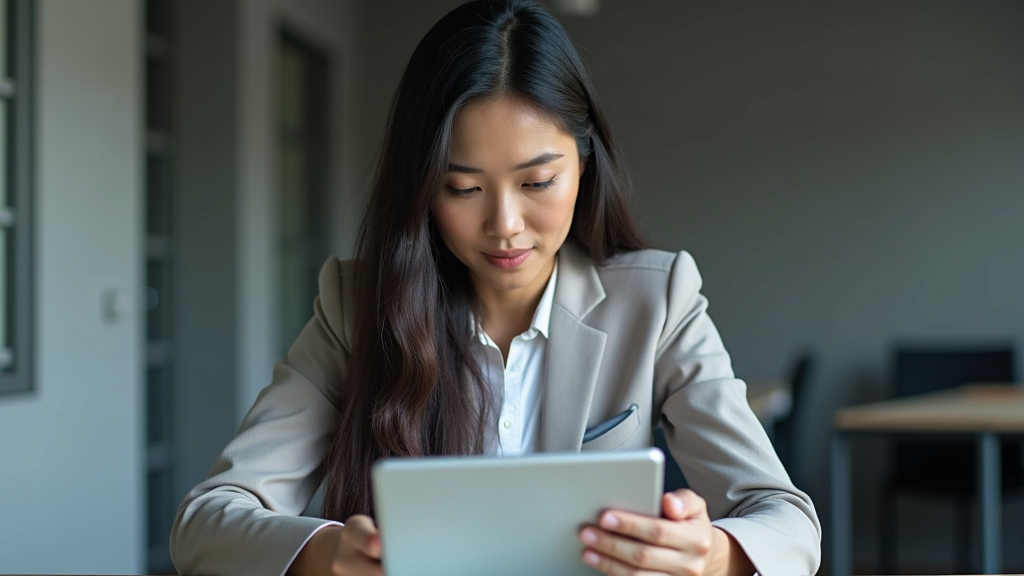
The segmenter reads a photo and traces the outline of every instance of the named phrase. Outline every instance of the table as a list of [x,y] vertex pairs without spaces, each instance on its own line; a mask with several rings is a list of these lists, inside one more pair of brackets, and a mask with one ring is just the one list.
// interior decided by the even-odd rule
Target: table
[[849,436],[856,434],[974,435],[978,448],[977,471],[979,494],[983,573],[997,574],[1001,567],[1001,506],[1000,435],[1024,435],[1024,386],[985,383],[968,385],[947,390],[843,408],[835,412],[831,459],[833,559],[832,576],[849,576],[851,569],[851,498]]

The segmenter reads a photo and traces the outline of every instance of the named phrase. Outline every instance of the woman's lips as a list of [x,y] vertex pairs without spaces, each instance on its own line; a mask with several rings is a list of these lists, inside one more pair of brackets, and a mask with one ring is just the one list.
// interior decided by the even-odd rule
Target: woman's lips
[[529,249],[498,251],[487,253],[483,253],[488,262],[496,267],[504,269],[512,269],[517,267],[523,263],[529,257],[531,250]]

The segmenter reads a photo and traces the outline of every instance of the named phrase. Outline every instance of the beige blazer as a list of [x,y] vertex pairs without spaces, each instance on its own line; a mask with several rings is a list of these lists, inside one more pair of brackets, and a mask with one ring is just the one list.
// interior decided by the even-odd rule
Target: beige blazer
[[[542,451],[619,450],[650,446],[653,426],[662,422],[670,449],[692,488],[706,499],[713,523],[735,537],[763,576],[815,574],[820,562],[820,525],[810,498],[793,486],[760,424],[745,402],[745,383],[734,377],[729,356],[707,312],[698,271],[690,254],[647,250],[624,253],[598,267],[580,250],[568,244],[560,250],[559,273],[552,311],[539,434]],[[351,263],[331,258],[321,270],[314,316],[282,361],[275,365],[272,384],[262,391],[237,434],[217,460],[209,478],[193,489],[183,501],[172,529],[171,551],[176,567],[184,575],[282,575],[309,536],[327,521],[300,516],[322,480],[321,464],[338,415],[339,391],[345,386],[351,338],[353,308]],[[584,444],[585,431],[621,413],[634,403],[639,407],[623,422]]]

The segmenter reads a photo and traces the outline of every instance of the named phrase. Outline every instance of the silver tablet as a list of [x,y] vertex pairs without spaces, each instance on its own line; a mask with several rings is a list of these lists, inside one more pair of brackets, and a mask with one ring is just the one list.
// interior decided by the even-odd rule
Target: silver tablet
[[374,464],[372,474],[376,516],[382,539],[384,572],[389,576],[592,576],[599,573],[581,561],[583,546],[576,535],[583,524],[596,522],[601,511],[612,508],[659,516],[664,457],[658,449],[633,451],[590,453],[546,453],[513,458],[483,457],[439,457],[382,460]]

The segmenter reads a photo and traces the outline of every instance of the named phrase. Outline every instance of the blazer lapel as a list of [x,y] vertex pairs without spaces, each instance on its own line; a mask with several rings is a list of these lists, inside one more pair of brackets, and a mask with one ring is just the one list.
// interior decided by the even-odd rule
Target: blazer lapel
[[603,332],[583,324],[582,319],[606,297],[596,269],[590,257],[567,242],[559,252],[559,273],[552,310],[544,373],[544,387],[541,411],[540,443],[542,451],[579,451],[583,437],[607,335]]

